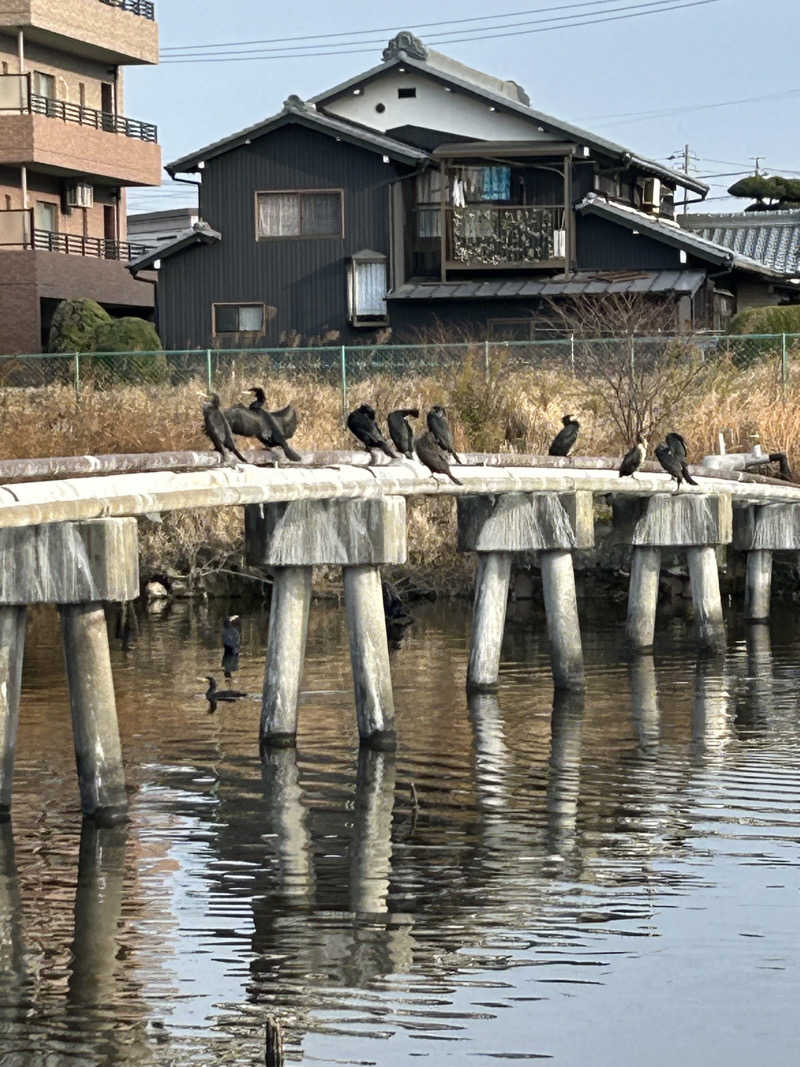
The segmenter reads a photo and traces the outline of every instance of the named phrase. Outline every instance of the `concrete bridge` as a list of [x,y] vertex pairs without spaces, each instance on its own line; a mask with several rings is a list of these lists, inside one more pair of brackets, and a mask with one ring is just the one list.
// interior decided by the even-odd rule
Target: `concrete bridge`
[[137,516],[194,508],[243,506],[248,562],[272,570],[273,582],[260,723],[261,751],[294,744],[314,565],[342,565],[358,726],[362,743],[377,748],[394,746],[394,707],[382,602],[380,566],[406,562],[406,497],[420,495],[457,496],[459,550],[477,553],[477,575],[467,680],[472,692],[490,691],[497,684],[511,568],[515,554],[536,552],[541,570],[555,688],[566,691],[583,688],[583,662],[572,553],[594,546],[594,499],[611,499],[617,538],[633,546],[626,637],[635,652],[653,645],[661,550],[685,549],[691,584],[698,650],[721,650],[725,639],[718,575],[718,553],[729,544],[747,554],[745,617],[764,621],[768,616],[773,551],[800,550],[800,485],[743,472],[702,466],[690,468],[698,483],[675,496],[670,478],[650,463],[634,479],[617,477],[617,459],[589,457],[571,459],[512,455],[467,455],[458,475],[464,486],[431,475],[415,461],[395,460],[368,466],[366,453],[320,453],[304,456],[304,464],[262,468],[268,454],[259,451],[252,466],[229,468],[210,452],[7,461],[0,466],[0,816],[10,810],[27,605],[58,604],[65,654],[83,813],[111,817],[125,809],[125,784],[103,603],[135,599],[139,593]]

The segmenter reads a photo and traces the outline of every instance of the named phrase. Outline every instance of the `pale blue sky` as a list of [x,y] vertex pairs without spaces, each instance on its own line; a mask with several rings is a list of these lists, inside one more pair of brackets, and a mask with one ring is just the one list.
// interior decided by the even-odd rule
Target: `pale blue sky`
[[[800,6],[796,0],[720,0],[617,21],[525,35],[517,28],[499,37],[503,24],[565,15],[591,18],[613,9],[619,14],[661,3],[687,4],[690,0],[593,0],[579,7],[576,0],[498,0],[491,15],[528,12],[494,20],[497,29],[475,29],[469,22],[457,28],[484,34],[481,40],[433,43],[435,48],[485,72],[519,81],[526,89],[535,107],[620,142],[635,151],[664,161],[688,142],[697,158],[694,173],[712,176],[710,197],[721,197],[734,178],[726,174],[752,167],[751,157],[759,155],[766,170],[800,173]],[[306,98],[379,62],[382,46],[397,28],[411,29],[425,41],[448,30],[420,27],[421,22],[477,17],[488,9],[475,0],[409,0],[388,10],[369,0],[349,0],[344,4],[308,0],[285,13],[260,0],[236,0],[199,6],[196,0],[155,0],[163,50],[186,45],[214,45],[310,34],[362,34],[318,42],[318,51],[335,54],[227,62],[162,63],[158,68],[128,68],[125,111],[132,117],[158,123],[164,163],[276,112],[291,92]],[[191,190],[173,187],[168,191],[146,190],[130,193],[131,210],[151,210],[191,201]],[[745,201],[710,200],[708,210],[741,210]],[[704,106],[754,97],[771,98],[715,107]],[[577,6],[565,12],[551,10],[570,2]]]

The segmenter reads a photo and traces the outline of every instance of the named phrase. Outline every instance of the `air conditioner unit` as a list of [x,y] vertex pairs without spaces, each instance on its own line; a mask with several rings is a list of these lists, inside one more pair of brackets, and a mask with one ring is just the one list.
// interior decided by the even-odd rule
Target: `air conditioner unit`
[[93,206],[93,188],[91,184],[85,183],[74,183],[66,187],[66,207],[89,208]]
[[643,207],[656,210],[660,207],[661,195],[661,182],[659,178],[648,178],[644,180],[642,201]]

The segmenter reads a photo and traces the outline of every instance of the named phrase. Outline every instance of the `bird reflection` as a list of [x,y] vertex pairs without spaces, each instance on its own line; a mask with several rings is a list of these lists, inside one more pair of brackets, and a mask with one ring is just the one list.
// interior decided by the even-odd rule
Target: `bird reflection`
[[551,745],[547,789],[548,845],[551,853],[565,857],[574,850],[576,841],[576,827],[580,787],[580,768],[582,744],[582,729],[584,709],[584,695],[582,691],[558,690],[554,692],[553,708],[551,719]]
[[655,665],[652,655],[640,654],[632,657],[629,666],[629,675],[631,692],[633,721],[637,736],[640,754],[647,757],[654,756],[658,747],[660,735],[660,713],[658,705]]

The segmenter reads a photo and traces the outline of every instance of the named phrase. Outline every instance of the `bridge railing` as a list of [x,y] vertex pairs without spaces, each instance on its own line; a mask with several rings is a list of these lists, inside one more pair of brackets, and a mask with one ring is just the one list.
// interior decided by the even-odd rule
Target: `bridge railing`
[[38,388],[59,385],[71,386],[79,396],[84,389],[110,389],[120,386],[178,386],[192,383],[221,392],[239,386],[243,389],[275,378],[328,384],[341,390],[343,407],[347,406],[349,388],[373,376],[448,378],[469,365],[487,380],[511,370],[546,368],[576,375],[591,373],[603,362],[623,356],[634,366],[655,370],[664,361],[684,356],[706,360],[729,359],[742,369],[760,361],[774,366],[776,380],[786,386],[792,361],[800,357],[800,333],[744,335],[703,334],[688,336],[586,338],[567,336],[522,340],[499,340],[391,345],[331,345],[315,347],[200,349],[124,353],[78,352],[58,354],[0,355],[0,387]]

